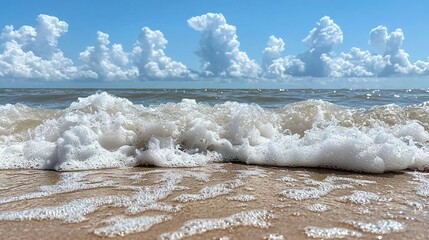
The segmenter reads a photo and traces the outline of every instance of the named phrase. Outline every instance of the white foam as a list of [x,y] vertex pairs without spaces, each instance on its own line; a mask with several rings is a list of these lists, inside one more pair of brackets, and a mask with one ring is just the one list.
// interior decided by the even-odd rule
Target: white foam
[[351,202],[356,204],[365,205],[369,204],[373,201],[382,202],[388,202],[392,200],[391,198],[387,197],[383,197],[378,194],[372,192],[360,191],[353,191],[353,194],[347,196],[343,196],[336,199],[339,201],[344,202]]
[[310,226],[304,228],[305,232],[305,233],[308,237],[317,238],[329,239],[334,238],[340,238],[357,237],[361,237],[362,235],[361,233],[348,229],[335,227],[331,228],[325,228]]
[[111,181],[107,181],[97,182],[93,180],[89,180],[88,182],[84,182],[84,178],[89,174],[81,172],[71,172],[69,173],[61,173],[59,182],[54,185],[40,186],[39,191],[35,192],[26,193],[18,195],[8,197],[4,197],[0,198],[0,204],[12,202],[17,201],[26,200],[45,197],[50,196],[56,194],[74,192],[74,191],[91,189],[114,186],[115,182]]
[[287,176],[284,176],[278,179],[275,179],[281,182],[290,183],[296,182],[297,180],[291,177]]
[[291,189],[287,189],[281,192],[280,195],[287,197],[291,199],[300,201],[310,199],[317,199],[327,195],[335,189],[339,189],[352,188],[353,186],[346,184],[337,184],[335,181],[339,179],[335,178],[328,177],[322,181],[318,181],[310,179],[304,180],[304,184],[311,185],[316,186],[314,187],[297,188]]
[[16,211],[6,211],[0,212],[0,221],[13,221],[36,220],[48,220],[57,219],[62,220],[66,222],[80,222],[86,220],[85,215],[96,211],[100,206],[105,205],[112,205],[120,203],[127,198],[124,196],[108,196],[104,197],[98,197],[74,200],[67,203],[63,205],[51,207],[44,207],[24,210]]
[[265,235],[263,239],[266,240],[283,240],[285,239],[283,235],[279,234],[267,234],[269,235]]
[[[140,105],[133,105],[130,101],[101,92],[79,99],[64,110],[38,110],[48,113],[45,118],[34,109],[17,105],[0,106],[6,110],[0,120],[0,169],[28,168],[41,169],[51,169],[64,171],[144,165],[151,165],[169,167],[183,167],[200,166],[208,163],[233,161],[251,164],[278,166],[324,167],[369,172],[396,171],[406,169],[423,169],[429,167],[429,133],[426,129],[424,114],[428,108],[424,105],[403,108],[391,105],[375,107],[369,110],[345,108],[322,101],[311,100],[292,104],[275,110],[264,109],[255,104],[244,104],[233,102],[227,102],[213,106],[198,103],[194,100],[185,100],[179,103],[170,103],[147,107]],[[25,126],[13,131],[15,118],[17,123]],[[36,119],[34,123],[30,123],[32,119]]]
[[207,186],[200,190],[200,192],[196,194],[184,194],[180,195],[174,199],[175,201],[184,202],[203,200],[231,193],[235,188],[239,187],[244,185],[244,183],[238,179],[235,180],[227,181],[226,182],[210,186]]
[[264,177],[268,177],[267,172],[265,170],[257,168],[258,169],[253,169],[239,170],[237,171],[238,173],[237,177],[240,179],[242,179],[250,177],[257,177],[261,178]]
[[315,203],[315,204],[310,205],[305,208],[309,210],[309,211],[316,212],[325,212],[329,210],[329,207],[327,205],[319,203]]
[[222,236],[224,237],[220,237],[216,240],[229,240],[231,239],[227,236]]
[[400,232],[405,230],[405,225],[399,222],[392,220],[381,220],[374,223],[368,223],[357,221],[346,221],[346,223],[355,227],[365,232],[367,232],[375,234],[387,234],[393,232]]
[[417,195],[424,197],[429,197],[429,178],[427,178],[429,175],[428,173],[424,173],[412,172],[414,173],[409,173],[414,177],[412,182],[410,182],[416,185],[416,187]]
[[373,213],[367,208],[357,208],[359,209],[356,209],[352,212],[362,215],[369,215]]
[[178,230],[160,235],[160,239],[167,240],[175,240],[193,236],[204,233],[209,231],[223,229],[229,229],[235,227],[242,226],[262,228],[267,228],[272,225],[266,220],[272,216],[268,211],[264,210],[255,210],[251,211],[247,211],[235,214],[228,217],[223,218],[207,219],[200,219],[192,220],[185,222],[183,226],[178,229]]
[[157,215],[155,216],[145,216],[139,217],[129,218],[122,216],[118,216],[114,217],[107,221],[109,225],[104,227],[95,229],[94,232],[97,235],[111,237],[120,236],[124,236],[128,234],[142,232],[149,230],[152,226],[172,219],[172,217],[168,215]]
[[[4,211],[0,212],[0,221],[44,220],[57,219],[67,222],[77,222],[84,221],[87,214],[94,212],[102,206],[108,206],[121,207],[125,208],[125,212],[129,214],[134,214],[150,210],[154,210],[170,212],[180,211],[181,205],[176,206],[161,202],[164,199],[171,195],[174,191],[183,189],[178,184],[186,177],[201,179],[201,175],[184,171],[162,170],[164,171],[158,171],[161,175],[161,180],[157,185],[149,186],[127,186],[117,187],[120,189],[127,189],[135,191],[132,195],[128,196],[122,195],[105,196],[76,199],[57,206],[42,207],[15,211]],[[80,179],[86,173],[67,173],[60,183],[69,180],[72,182],[77,182],[70,179]],[[67,191],[62,192],[74,191],[77,188],[67,188],[70,185],[65,184]],[[53,188],[51,185],[46,188]]]
[[242,194],[240,195],[232,196],[227,198],[228,200],[235,201],[243,202],[254,201],[256,200],[256,197],[252,195],[248,195]]

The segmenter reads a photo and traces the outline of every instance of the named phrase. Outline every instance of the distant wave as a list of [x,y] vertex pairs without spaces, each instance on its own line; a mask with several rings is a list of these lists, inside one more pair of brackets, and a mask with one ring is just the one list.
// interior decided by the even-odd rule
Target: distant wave
[[8,104],[0,106],[0,169],[48,169],[65,171],[150,165],[166,167],[192,167],[218,162],[235,162],[273,166],[302,167],[323,167],[376,173],[409,169],[423,170],[429,167],[429,102],[403,107],[395,105],[379,105],[368,109],[344,107],[320,100],[309,100],[288,104],[282,107],[267,109],[255,104],[228,102],[212,105],[205,103],[198,103],[192,99],[184,99],[178,103],[171,102],[152,106],[134,105],[129,99],[112,96],[105,92],[99,92],[84,98],[80,98],[65,109],[32,108],[21,104]]

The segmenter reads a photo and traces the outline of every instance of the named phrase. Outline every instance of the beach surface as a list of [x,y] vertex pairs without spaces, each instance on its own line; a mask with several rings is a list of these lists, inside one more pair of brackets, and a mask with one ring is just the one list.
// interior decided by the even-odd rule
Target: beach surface
[[429,177],[428,173],[409,171],[379,174],[367,174],[325,169],[264,167],[227,163],[193,168],[163,168],[145,167],[69,172],[60,172],[37,170],[3,170],[0,175],[0,233],[3,239],[100,239],[104,238],[143,239],[280,239],[333,238],[400,239],[426,239],[429,234]]

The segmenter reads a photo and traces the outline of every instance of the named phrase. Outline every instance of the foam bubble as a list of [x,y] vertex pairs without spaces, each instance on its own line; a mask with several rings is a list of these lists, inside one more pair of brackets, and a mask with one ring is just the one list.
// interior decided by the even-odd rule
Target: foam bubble
[[105,227],[95,229],[94,232],[97,235],[111,237],[120,236],[124,236],[128,234],[133,233],[143,232],[149,230],[152,226],[166,221],[172,219],[172,217],[168,215],[157,215],[155,216],[145,216],[139,217],[129,218],[122,216],[118,216],[114,217],[107,221],[109,225]]
[[226,198],[229,200],[234,201],[245,202],[252,201],[256,200],[256,197],[252,195],[246,195],[242,194],[240,195],[233,196]]
[[339,201],[344,202],[351,202],[356,204],[365,205],[370,204],[372,200],[373,201],[382,202],[388,202],[392,200],[391,198],[387,197],[382,197],[378,194],[372,192],[360,191],[353,191],[353,194],[347,196],[343,196],[336,199]]
[[426,177],[429,176],[429,174],[428,173],[424,173],[412,172],[414,173],[410,173],[413,177],[413,181],[410,182],[416,185],[417,196],[418,195],[424,197],[429,197],[429,178]]
[[305,233],[308,237],[317,238],[329,239],[334,238],[338,238],[357,237],[361,237],[362,235],[361,233],[351,230],[348,229],[335,227],[331,228],[325,228],[310,226],[304,228]]
[[269,235],[265,235],[263,239],[266,240],[283,240],[285,239],[283,235],[279,234],[267,234]]
[[290,183],[296,182],[297,180],[291,177],[287,176],[284,176],[278,179],[277,180],[281,182]]
[[309,210],[309,211],[316,212],[325,212],[329,210],[329,207],[327,205],[319,203],[315,203],[315,204],[310,205],[305,208]]
[[366,232],[377,234],[387,234],[393,232],[400,232],[405,230],[405,225],[399,222],[392,220],[381,220],[374,223],[368,223],[357,221],[346,221],[346,223],[355,227],[365,232]]
[[315,187],[296,188],[292,189],[287,189],[281,192],[280,195],[287,197],[294,200],[298,200],[317,199],[327,195],[335,189],[339,189],[352,188],[353,186],[346,184],[338,184],[334,182],[339,179],[335,178],[327,177],[324,181],[319,181],[308,179],[304,180],[304,184],[315,186]]
[[39,191],[35,192],[26,193],[18,195],[8,197],[4,197],[0,198],[0,204],[24,200],[46,197],[51,195],[63,193],[67,193],[82,190],[92,189],[106,187],[114,186],[116,182],[110,181],[104,181],[98,182],[95,180],[89,180],[88,182],[84,182],[84,178],[89,174],[81,172],[69,172],[67,173],[61,173],[59,182],[54,185],[40,186]]
[[105,205],[113,205],[121,202],[125,200],[125,196],[108,196],[104,197],[98,197],[74,200],[67,203],[63,205],[51,207],[44,207],[24,210],[18,211],[6,211],[0,212],[0,221],[12,221],[35,220],[48,220],[57,219],[62,220],[66,222],[80,222],[86,220],[85,215],[96,211],[100,206]]
[[223,229],[229,229],[233,227],[243,226],[263,228],[267,228],[272,225],[266,220],[272,216],[268,211],[264,210],[253,210],[239,213],[224,218],[210,219],[199,219],[187,221],[185,224],[176,231],[171,232],[160,235],[160,239],[169,240],[174,240],[189,237],[209,231]]
[[200,190],[200,192],[196,194],[184,194],[180,195],[174,199],[175,201],[184,202],[203,200],[216,197],[222,195],[228,194],[230,193],[236,188],[244,185],[244,183],[238,179],[235,180],[227,181],[226,182],[210,186],[207,186]]

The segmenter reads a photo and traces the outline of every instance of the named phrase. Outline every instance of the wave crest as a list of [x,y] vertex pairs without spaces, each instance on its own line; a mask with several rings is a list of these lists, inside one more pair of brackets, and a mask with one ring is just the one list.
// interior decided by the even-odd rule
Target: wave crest
[[172,167],[187,167],[227,161],[276,166],[325,167],[356,171],[375,172],[396,171],[406,169],[424,169],[429,167],[429,121],[429,112],[428,103],[403,107],[392,105],[375,106],[370,109],[349,108],[318,100],[310,100],[289,104],[281,108],[273,109],[265,109],[255,104],[228,102],[211,106],[191,99],[185,99],[178,103],[169,103],[153,106],[133,105],[131,101],[110,95],[105,92],[99,92],[84,98],[80,98],[64,110],[32,108],[17,104],[0,106],[3,114],[0,119],[0,169],[24,168],[49,169],[65,171],[145,165]]

